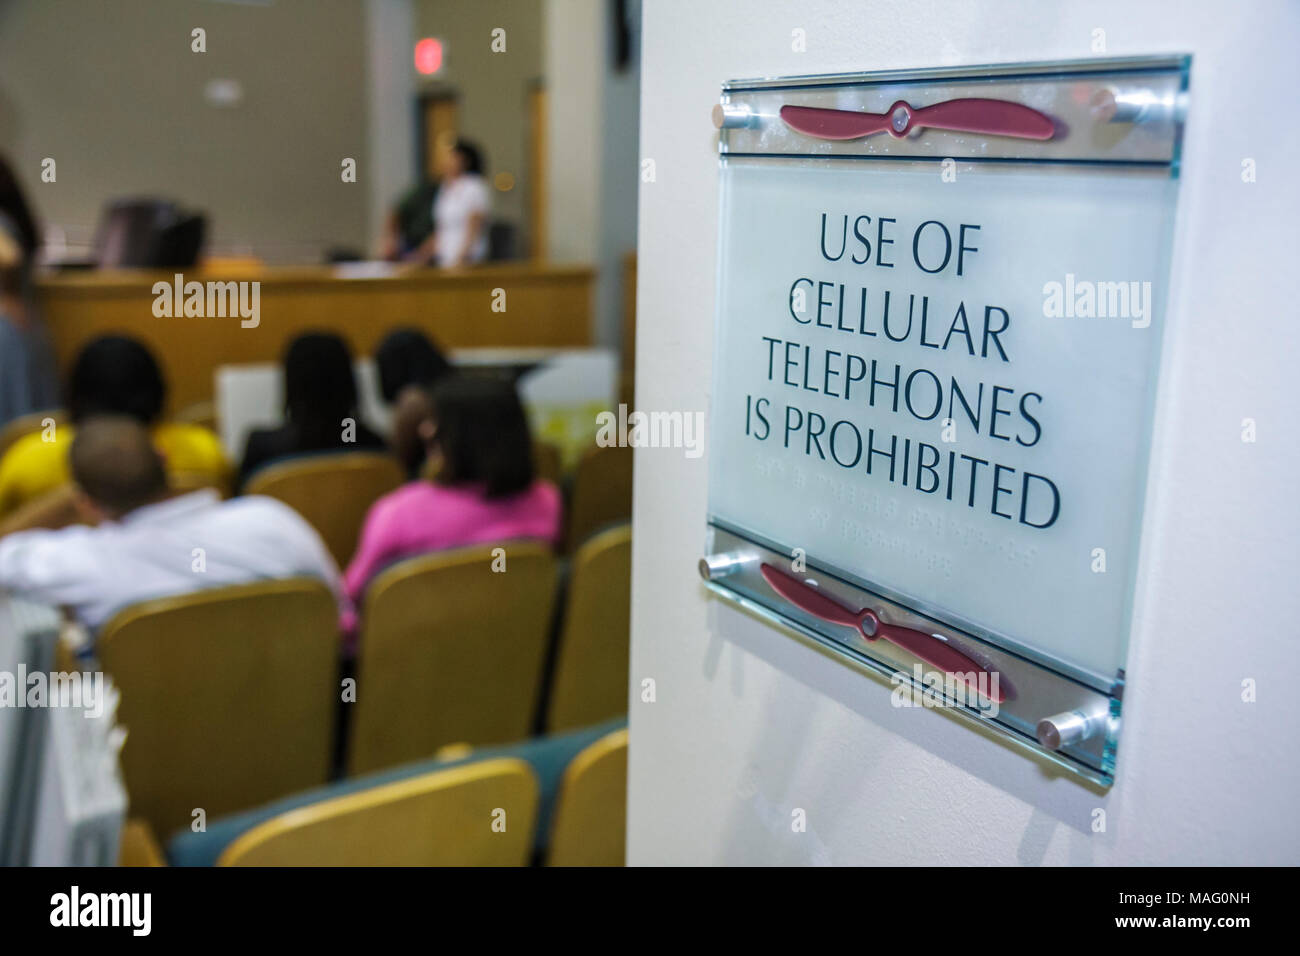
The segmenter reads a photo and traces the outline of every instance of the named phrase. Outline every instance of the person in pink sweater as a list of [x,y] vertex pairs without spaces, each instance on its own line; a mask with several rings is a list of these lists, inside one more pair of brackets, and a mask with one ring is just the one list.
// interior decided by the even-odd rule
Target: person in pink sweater
[[469,545],[531,539],[557,544],[561,534],[561,496],[555,485],[535,478],[531,439],[525,414],[514,387],[506,381],[486,376],[455,375],[437,385],[432,397],[432,418],[420,427],[430,452],[425,478],[414,480],[378,500],[369,510],[359,540],[359,547],[344,575],[345,591],[358,605],[369,582],[383,569],[402,559],[433,551]]

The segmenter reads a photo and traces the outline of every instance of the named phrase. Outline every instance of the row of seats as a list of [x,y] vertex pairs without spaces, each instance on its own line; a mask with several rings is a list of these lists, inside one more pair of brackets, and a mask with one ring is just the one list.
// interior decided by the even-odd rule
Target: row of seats
[[536,861],[552,865],[622,865],[624,854],[628,733],[622,718],[575,731],[484,750],[453,760],[427,760],[302,793],[177,834],[167,843],[167,861],[179,866],[524,865]]
[[[313,456],[271,465],[253,474],[244,492],[271,496],[290,505],[318,530],[340,567],[346,567],[355,552],[364,519],[372,503],[407,480],[395,459],[385,454],[355,452]],[[633,455],[630,448],[592,446],[580,457],[571,480],[564,539],[567,548],[577,547],[599,528],[631,517]],[[535,442],[537,475],[563,487],[559,449],[551,443]]]
[[[285,502],[305,517],[321,535],[340,568],[344,568],[354,555],[366,513],[375,501],[407,480],[401,467],[394,457],[381,453],[353,452],[342,454],[320,454],[273,464],[254,473],[244,492],[267,495]],[[632,474],[633,456],[630,448],[592,446],[579,458],[570,480],[566,482],[559,448],[550,442],[534,441],[534,454],[537,476],[569,489],[564,543],[567,550],[577,546],[600,527],[631,518]],[[50,411],[26,416],[9,423],[0,433],[0,454],[21,436],[41,430],[44,419],[65,420],[64,412]],[[191,490],[196,484],[183,475],[174,477],[179,490]],[[205,476],[199,484],[211,482]]]
[[[561,562],[544,544],[505,542],[506,569],[494,573],[492,545],[438,552],[400,562],[377,576],[365,598],[355,677],[339,680],[337,608],[328,588],[313,580],[262,582],[152,601],[124,610],[104,627],[96,644],[100,663],[121,690],[120,720],[129,730],[121,761],[133,815],[143,817],[161,834],[189,824],[196,807],[212,818],[324,783],[330,774],[336,712],[349,718],[345,763],[352,776],[429,756],[448,744],[490,745],[525,739],[540,726],[551,732],[582,726],[627,712],[631,527],[622,524],[591,537],[573,557],[566,587],[560,589]],[[552,630],[560,590],[566,597],[557,635]]]
[[[580,461],[573,477],[566,542],[582,542],[567,567],[546,545],[507,541],[504,573],[490,573],[496,557],[488,546],[412,558],[380,574],[367,589],[355,676],[338,681],[336,605],[324,586],[310,581],[267,582],[149,602],[125,610],[104,628],[97,643],[101,664],[122,690],[121,719],[130,732],[121,760],[133,811],[160,834],[190,823],[198,809],[207,817],[229,813],[325,783],[334,767],[334,740],[342,734],[346,771],[355,776],[426,757],[449,744],[493,744],[589,724],[626,711],[630,559],[630,528],[593,530],[630,514],[631,452],[593,447]],[[395,461],[384,454],[351,453],[314,456],[273,465],[256,474],[247,490],[284,500],[316,527],[341,565],[350,558],[369,505],[405,480]],[[555,481],[561,472],[557,448],[537,442],[538,475]],[[444,790],[440,783],[393,799],[417,806]]]

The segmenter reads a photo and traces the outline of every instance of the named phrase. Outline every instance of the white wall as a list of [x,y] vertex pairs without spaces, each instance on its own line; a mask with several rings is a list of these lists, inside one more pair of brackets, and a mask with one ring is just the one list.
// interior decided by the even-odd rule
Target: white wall
[[[367,119],[365,8],[354,0],[285,0],[269,5],[170,0],[134,0],[128,3],[85,3],[78,0],[9,0],[0,4],[0,141],[45,227],[65,233],[72,245],[88,244],[106,201],[140,195],[167,197],[208,214],[208,249],[214,254],[258,255],[271,262],[318,262],[330,246],[366,248],[370,153]],[[215,106],[204,97],[207,84],[215,79],[237,80],[244,96],[235,106]],[[342,182],[341,161],[350,157],[357,161],[358,182]],[[56,160],[57,182],[41,181],[42,160]],[[191,30],[206,30],[206,53],[192,51]]]
[[[1163,381],[1152,467],[1144,565],[1130,655],[1118,778],[1109,793],[1086,786],[935,711],[893,709],[887,687],[708,596],[695,573],[704,531],[707,458],[687,460],[680,450],[639,450],[636,471],[628,858],[631,863],[1300,864],[1300,778],[1294,746],[1300,717],[1292,681],[1300,616],[1300,515],[1294,385],[1300,342],[1294,286],[1299,189],[1291,166],[1300,144],[1291,108],[1300,75],[1294,44],[1300,33],[1300,6],[1276,0],[1236,8],[1211,0],[1060,5],[1018,0],[953,3],[752,0],[744,4],[646,0],[643,42],[641,155],[656,160],[657,181],[640,189],[637,397],[641,409],[705,410],[709,398],[717,210],[716,138],[707,117],[723,80],[740,77],[1088,57],[1096,28],[1105,29],[1108,56],[1191,52],[1194,56]],[[656,680],[657,702],[642,704],[638,687],[645,677]],[[1258,182],[1241,183],[1242,158],[1257,160]],[[808,833],[791,833],[791,809],[807,812]],[[1258,703],[1240,701],[1242,679],[1257,681]],[[1240,441],[1246,416],[1258,422],[1258,443]],[[1092,810],[1107,810],[1106,833],[1091,832]],[[807,30],[807,53],[791,51],[794,28]]]
[[[601,127],[601,176],[598,211],[600,239],[596,260],[600,271],[596,289],[597,342],[611,347],[620,344],[623,322],[624,257],[636,249],[639,169],[638,155],[640,83],[640,58],[638,46],[641,21],[634,8],[630,12],[633,50],[630,62],[623,71],[616,71],[613,62],[611,17],[607,16],[601,41],[594,51],[603,64],[603,97]],[[608,14],[610,3],[601,4]]]
[[617,346],[621,332],[623,256],[636,248],[637,136],[640,68],[635,54],[627,71],[615,72],[612,61],[611,5],[605,0],[547,0],[544,9],[544,64],[548,89],[547,160],[547,257],[553,261],[595,265],[598,271],[594,295],[594,341],[600,345]]
[[599,200],[603,64],[602,57],[605,22],[603,5],[589,0],[545,0],[543,30],[543,56],[548,92],[546,141],[548,213],[546,244],[548,258],[558,262],[594,263],[599,241]]
[[406,190],[411,188],[414,171],[414,125],[412,113],[413,85],[414,13],[411,0],[366,0],[368,118],[372,168],[366,178],[369,190],[368,229],[371,251],[383,233],[385,221]]

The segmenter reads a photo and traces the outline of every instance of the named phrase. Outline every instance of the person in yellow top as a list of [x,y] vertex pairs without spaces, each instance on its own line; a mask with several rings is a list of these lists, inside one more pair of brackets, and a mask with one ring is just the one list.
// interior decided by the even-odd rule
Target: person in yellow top
[[75,433],[76,423],[96,414],[125,414],[151,426],[154,443],[164,459],[169,478],[180,487],[212,486],[224,489],[229,479],[229,465],[216,435],[209,429],[195,425],[158,422],[165,399],[166,388],[159,366],[146,347],[136,340],[121,336],[105,336],[88,342],[76,360],[68,384],[68,422],[58,421],[52,427],[21,437],[0,457],[0,518],[64,485],[69,481],[68,453]]

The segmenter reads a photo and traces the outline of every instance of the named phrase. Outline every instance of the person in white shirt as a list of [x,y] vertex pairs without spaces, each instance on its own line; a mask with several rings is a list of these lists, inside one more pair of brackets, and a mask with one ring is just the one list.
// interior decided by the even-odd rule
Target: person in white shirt
[[55,530],[22,530],[0,539],[0,589],[18,593],[34,601],[70,610],[93,635],[118,611],[142,601],[260,580],[310,576],[325,582],[338,597],[345,627],[353,613],[340,585],[339,571],[321,538],[309,524],[287,505],[265,496],[247,496],[223,502],[212,489],[170,496],[162,459],[152,444],[148,430],[134,419],[116,416],[91,417],[78,428],[69,455],[78,509],[98,526],[76,526]]
[[483,175],[483,161],[479,149],[467,140],[460,139],[442,155],[440,183],[433,207],[434,232],[414,256],[424,261],[432,258],[441,268],[460,267],[483,262],[488,254],[488,218],[491,206],[490,189]]

